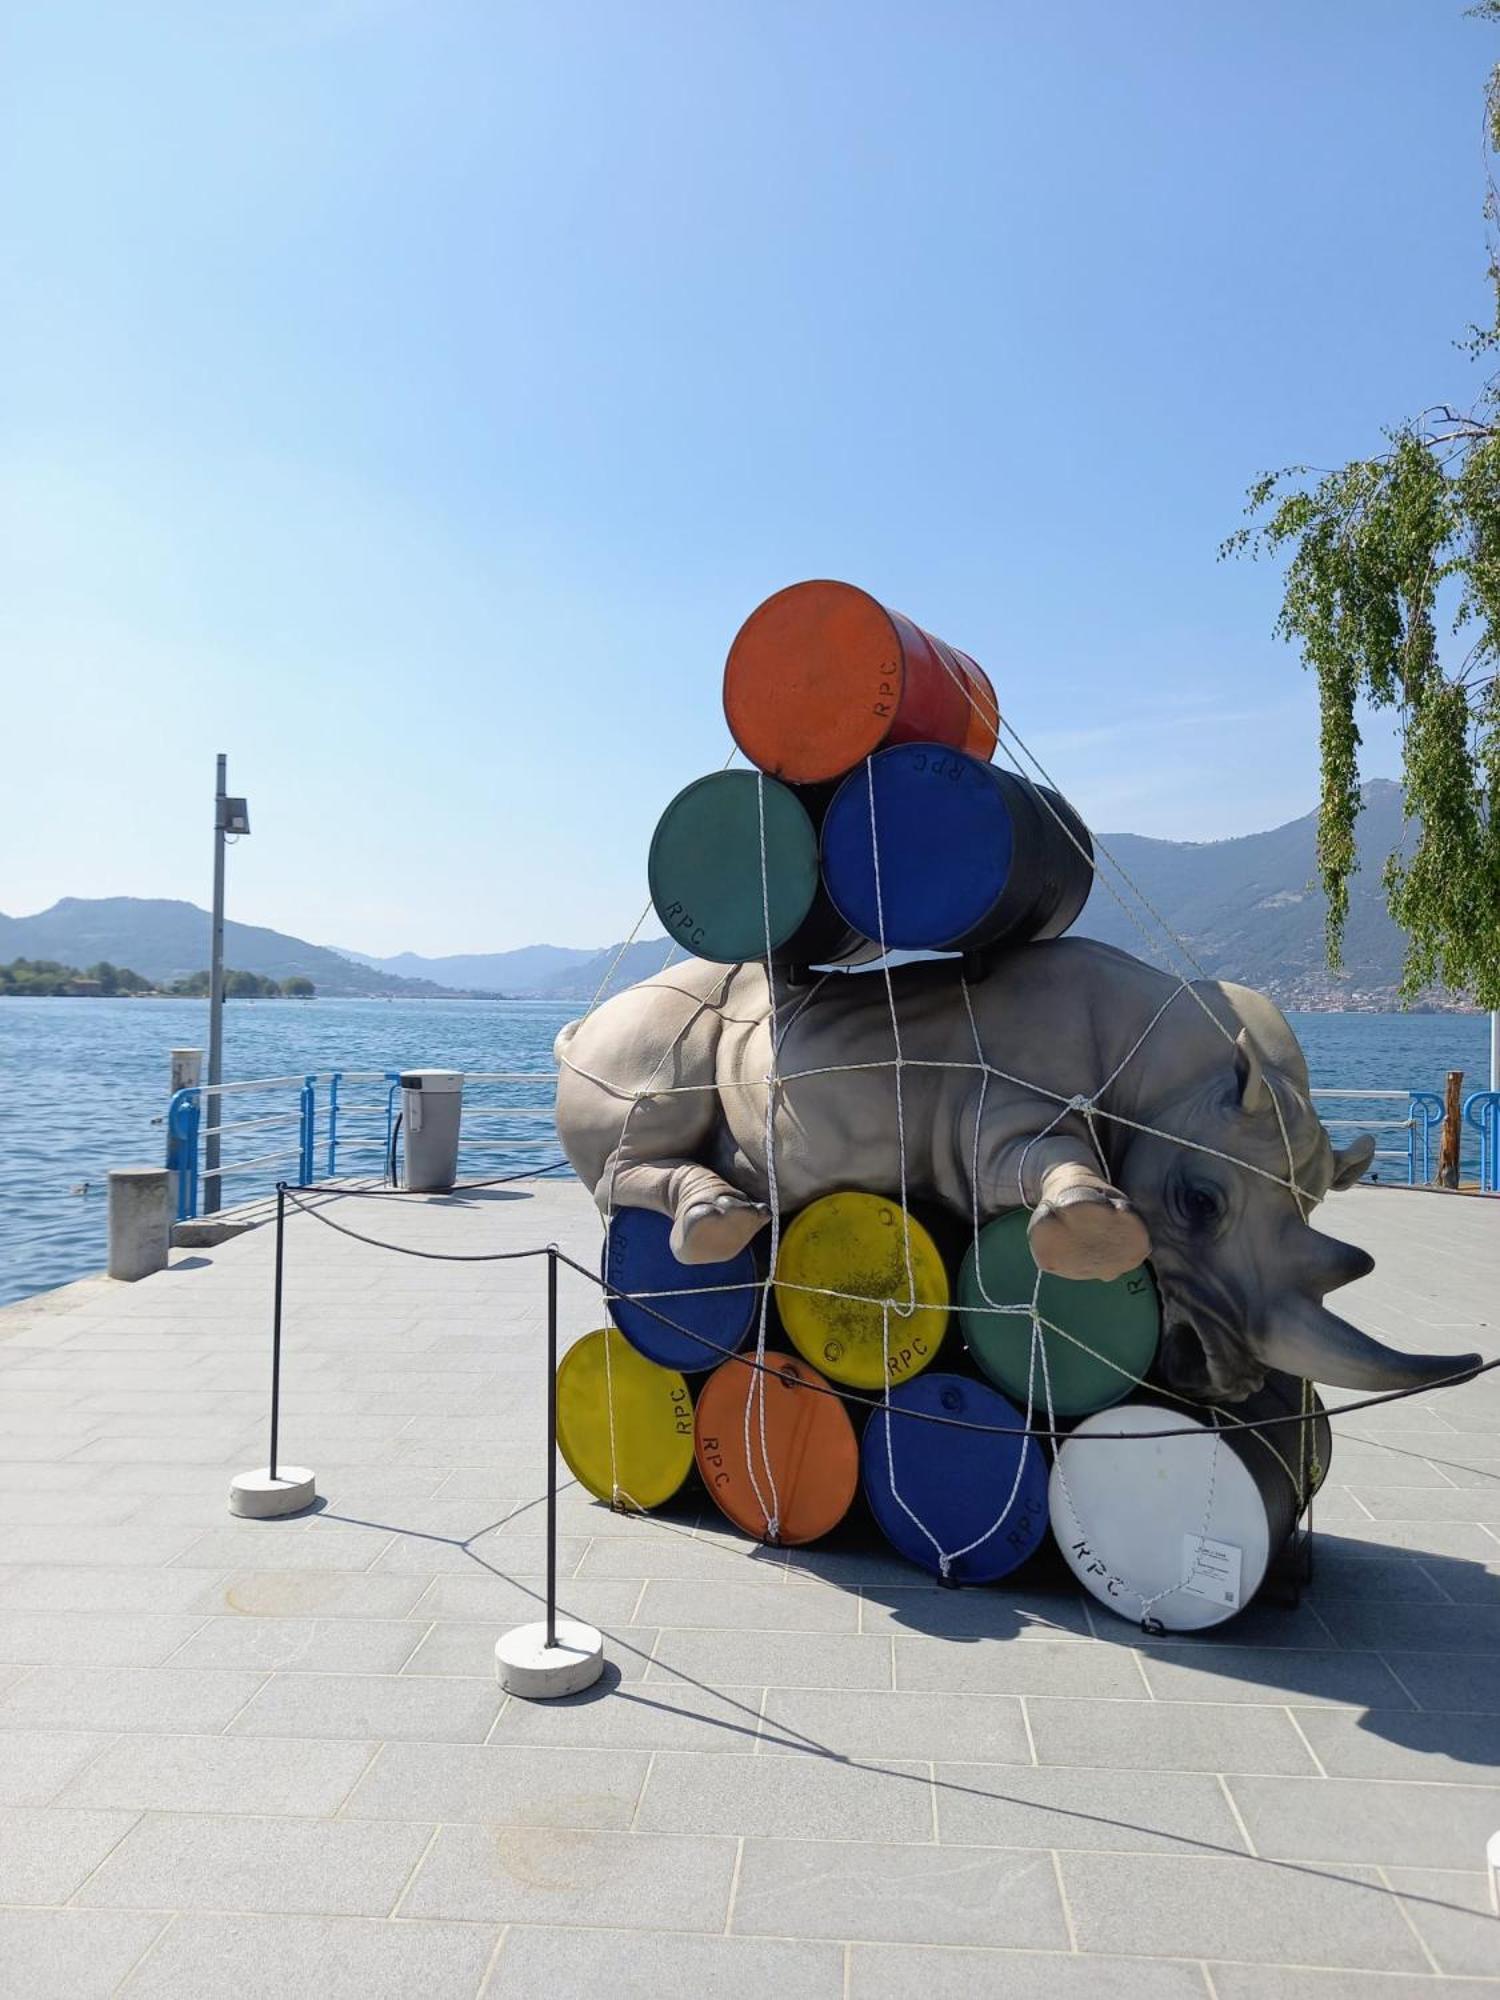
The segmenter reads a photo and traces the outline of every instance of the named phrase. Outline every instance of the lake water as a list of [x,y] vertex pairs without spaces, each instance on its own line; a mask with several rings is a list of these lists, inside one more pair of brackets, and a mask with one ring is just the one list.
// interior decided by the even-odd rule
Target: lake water
[[[101,1269],[105,1252],[105,1174],[110,1166],[158,1163],[163,1157],[169,1049],[206,1044],[207,1004],[197,1000],[6,999],[0,1002],[0,1085],[6,1110],[0,1168],[0,1302]],[[308,1002],[229,1002],[225,1018],[226,1079],[414,1067],[449,1067],[467,1071],[548,1070],[557,1029],[579,1011],[575,1003],[319,1000]],[[1488,1020],[1483,1016],[1320,1014],[1291,1015],[1317,1087],[1442,1089],[1447,1069],[1462,1068],[1468,1090],[1488,1082]],[[488,1086],[467,1092],[462,1172],[466,1177],[536,1168],[559,1157],[549,1122],[512,1115],[471,1119],[470,1109],[542,1104],[550,1093],[521,1086]],[[346,1113],[340,1171],[380,1171],[385,1086],[349,1085],[345,1098],[373,1108]],[[246,1160],[294,1143],[296,1091],[289,1088],[272,1099],[225,1112],[227,1119],[282,1109],[284,1123],[224,1138],[225,1160]],[[291,1161],[227,1181],[229,1201],[256,1193],[295,1171]],[[1370,1118],[1405,1116],[1403,1104],[1363,1106]],[[1388,1132],[1381,1143],[1400,1146],[1405,1135]],[[1324,1105],[1326,1116],[1362,1106]]]

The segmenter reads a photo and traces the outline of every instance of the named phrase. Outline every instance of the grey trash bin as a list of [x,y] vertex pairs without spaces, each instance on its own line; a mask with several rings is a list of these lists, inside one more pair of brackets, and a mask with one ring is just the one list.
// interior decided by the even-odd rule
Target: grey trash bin
[[463,1082],[463,1073],[440,1070],[417,1070],[401,1073],[404,1186],[409,1191],[450,1192],[456,1179]]

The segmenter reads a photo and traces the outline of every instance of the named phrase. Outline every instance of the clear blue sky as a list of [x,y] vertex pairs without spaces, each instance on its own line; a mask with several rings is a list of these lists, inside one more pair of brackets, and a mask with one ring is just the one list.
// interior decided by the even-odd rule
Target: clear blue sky
[[[1012,718],[1097,827],[1206,839],[1251,830],[1308,810],[1315,796],[1315,707],[1296,657],[1272,638],[1275,573],[1214,560],[1256,470],[1299,458],[1330,464],[1370,444],[1381,423],[1467,386],[1452,340],[1484,310],[1479,93],[1500,41],[1449,0],[1267,0],[1232,8],[1169,0],[681,0],[188,0],[7,5],[0,26],[0,613],[7,743],[0,799],[0,909],[23,914],[65,894],[208,895],[212,753],[225,747],[256,830],[231,856],[231,914],[373,952],[604,942],[636,916],[653,818],[676,788],[726,756],[718,676],[737,623],[772,588],[819,573],[859,581],[981,659]],[[1389,742],[1371,742],[1370,775],[1394,772]]]

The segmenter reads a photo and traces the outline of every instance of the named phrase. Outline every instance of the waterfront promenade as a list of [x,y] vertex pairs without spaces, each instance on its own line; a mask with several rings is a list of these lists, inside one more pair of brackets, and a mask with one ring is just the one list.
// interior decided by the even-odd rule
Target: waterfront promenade
[[[225,1509],[229,1477],[265,1461],[272,1236],[262,1227],[132,1287],[92,1279],[0,1312],[0,1991],[23,2000],[314,2000],[609,1994],[612,2000],[950,2000],[992,1994],[1078,2000],[1397,2000],[1500,1991],[1500,1921],[1487,1914],[1484,1843],[1500,1826],[1500,1385],[1496,1378],[1339,1421],[1331,1478],[1317,1506],[1317,1576],[1295,1610],[1261,1605],[1202,1640],[1146,1639],[1067,1588],[944,1591],[866,1538],[793,1553],[750,1546],[706,1508],[627,1520],[567,1485],[559,1503],[564,1608],[604,1628],[609,1669],[599,1689],[559,1706],[504,1699],[493,1675],[496,1636],[540,1612],[544,1463],[543,1264],[430,1262],[367,1248],[300,1214],[288,1226],[283,1457],[316,1470],[321,1510],[284,1524],[235,1521]],[[1366,1188],[1328,1203],[1319,1220],[1377,1254],[1377,1273],[1339,1297],[1350,1318],[1404,1346],[1500,1353],[1500,1209],[1492,1202]],[[444,1200],[334,1200],[323,1214],[419,1250],[475,1253],[555,1242],[592,1267],[600,1228],[578,1185],[536,1182]],[[599,1324],[598,1292],[564,1271],[560,1303],[568,1337]]]

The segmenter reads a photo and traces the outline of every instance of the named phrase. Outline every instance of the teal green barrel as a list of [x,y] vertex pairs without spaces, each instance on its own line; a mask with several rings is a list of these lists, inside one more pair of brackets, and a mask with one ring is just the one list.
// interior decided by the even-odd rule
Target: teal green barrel
[[[1053,1410],[1058,1417],[1081,1416],[1122,1400],[1136,1388],[1154,1361],[1160,1336],[1160,1302],[1151,1272],[1143,1265],[1111,1281],[1071,1280],[1043,1273],[1036,1304]],[[959,1276],[959,1316],[964,1341],[981,1371],[1024,1408],[1031,1360],[1032,1328],[1030,1309],[1038,1273],[1027,1238],[1028,1211],[1017,1209],[986,1224],[968,1250]],[[1032,1411],[1045,1414],[1047,1398],[1039,1355],[1032,1386]]]
[[648,877],[653,906],[665,930],[686,952],[709,961],[736,963],[771,956],[801,963],[820,963],[846,957],[857,942],[821,894],[817,826],[807,806],[792,788],[756,771],[722,771],[694,781],[673,799],[659,819],[649,850]]

